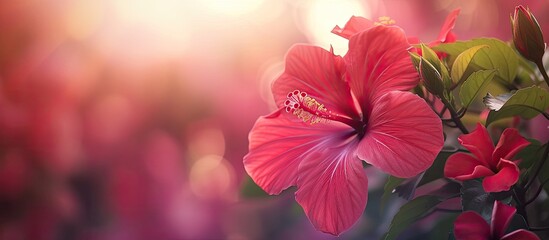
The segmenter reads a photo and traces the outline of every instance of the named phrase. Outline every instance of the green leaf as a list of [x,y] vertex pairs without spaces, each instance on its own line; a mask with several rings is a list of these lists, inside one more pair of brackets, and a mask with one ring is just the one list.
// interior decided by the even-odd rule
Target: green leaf
[[420,180],[422,179],[423,173],[422,173],[410,178],[408,178],[401,184],[394,189],[394,193],[395,193],[400,197],[404,199],[408,200],[412,199],[415,194],[416,189]]
[[471,62],[471,66],[476,70],[496,69],[497,71],[496,78],[504,83],[508,85],[512,83],[517,73],[518,61],[518,57],[514,50],[504,42],[500,40],[492,38],[481,38],[468,41],[459,41],[454,43],[440,44],[432,49],[450,54],[450,62],[454,62],[459,54],[475,46],[487,45],[490,47],[480,48]]
[[489,193],[485,192],[480,179],[476,179],[472,180],[464,181],[461,191],[462,203],[463,212],[464,211],[472,210],[480,214],[484,219],[488,220],[490,219],[495,199],[496,200],[503,201],[504,203],[509,204],[512,198],[511,196],[511,192]]
[[451,70],[451,78],[454,83],[460,82],[467,68],[475,55],[479,50],[483,48],[488,47],[488,45],[480,45],[469,48],[458,55],[453,64]]
[[451,236],[453,231],[454,223],[456,219],[459,215],[458,213],[451,213],[441,219],[437,220],[435,224],[432,228],[430,234],[430,240],[434,240],[447,239]]
[[437,205],[443,201],[440,197],[434,196],[425,195],[416,198],[410,201],[401,207],[398,212],[394,217],[384,238],[386,240],[392,240],[397,239],[398,235],[416,221],[421,219],[429,214],[434,210]]
[[381,208],[384,209],[385,205],[389,200],[395,188],[402,183],[402,182],[407,179],[402,178],[398,178],[393,176],[388,175],[387,182],[385,183],[384,190],[383,194],[381,198]]
[[240,192],[240,196],[241,196],[246,199],[263,198],[271,196],[269,195],[265,192],[248,176],[247,175],[243,181],[243,183]]
[[494,195],[489,194],[484,191],[481,180],[477,179],[473,180],[463,181],[463,186],[461,191],[462,201],[462,205],[463,211],[473,210],[481,215],[485,219],[490,219],[491,214],[493,206],[495,199]]
[[490,112],[487,118],[486,125],[488,125],[493,122],[500,119],[515,116],[520,116],[527,119],[530,119],[536,116],[540,113],[545,111],[549,106],[549,94],[546,90],[536,86],[532,86],[527,88],[521,89],[515,92],[503,105],[498,111],[498,109],[490,111]]
[[[539,170],[539,175],[536,177],[542,182],[549,179],[549,165],[547,162],[542,165],[540,171],[540,165],[542,160],[546,145],[543,145],[538,141],[534,139],[529,139],[531,144],[522,150],[516,155],[514,159],[519,159],[521,160],[519,165],[520,169],[528,169],[520,175],[520,182],[525,183],[529,181],[534,173]],[[549,184],[546,184],[542,187],[549,193]]]
[[517,80],[516,80],[521,86],[528,87],[533,85],[537,85],[537,83],[542,83],[543,81],[544,80],[540,80],[536,74],[536,71],[537,67],[532,63],[521,56],[519,58],[519,64],[517,76]]
[[437,156],[434,161],[432,165],[426,171],[418,185],[419,186],[426,184],[438,179],[443,178],[444,178],[444,167],[447,159],[454,153],[441,151]]
[[432,49],[427,46],[423,44],[421,44],[422,53],[422,57],[425,59],[434,66],[436,70],[440,73],[441,78],[443,81],[444,85],[447,89],[451,87],[452,83],[448,70],[445,64],[439,59],[437,54]]
[[[544,149],[539,141],[535,139],[528,139],[530,143],[530,144],[518,153],[516,155],[513,159],[521,159],[519,166],[520,169],[529,169],[526,171],[531,171],[533,166],[535,162],[541,159]],[[525,177],[526,178],[528,177],[529,173],[527,172],[523,174],[521,174],[521,178]]]
[[[549,162],[545,162],[542,167],[541,171],[539,173],[538,178],[541,184],[549,179]],[[546,193],[549,193],[549,184],[547,183],[546,182],[543,186],[543,190],[544,189]],[[541,157],[537,160],[540,161],[542,160],[542,157]],[[549,160],[545,160],[545,161],[549,161]],[[545,201],[547,201],[546,199]]]
[[494,70],[480,70],[472,73],[462,85],[459,92],[461,101],[464,108],[468,107],[476,97],[480,91],[484,89],[493,78],[497,72]]

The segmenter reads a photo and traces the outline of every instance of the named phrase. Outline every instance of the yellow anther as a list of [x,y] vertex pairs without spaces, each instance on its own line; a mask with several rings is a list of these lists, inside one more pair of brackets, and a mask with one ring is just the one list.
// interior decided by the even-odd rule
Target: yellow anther
[[375,23],[376,26],[381,25],[393,25],[397,22],[396,21],[387,16],[383,16],[378,18],[378,22],[377,20]]
[[298,118],[307,123],[314,124],[321,122],[327,121],[326,117],[332,117],[331,112],[326,109],[324,105],[320,103],[315,99],[307,95],[307,93],[296,90],[287,94],[287,99],[284,103],[285,111],[290,112]]

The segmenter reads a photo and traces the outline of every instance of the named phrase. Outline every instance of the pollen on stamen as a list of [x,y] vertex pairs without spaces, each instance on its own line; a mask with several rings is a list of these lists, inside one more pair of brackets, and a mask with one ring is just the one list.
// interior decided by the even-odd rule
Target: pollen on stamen
[[327,121],[326,117],[332,116],[331,112],[326,109],[324,105],[320,103],[315,99],[309,96],[306,92],[302,92],[298,90],[293,90],[295,91],[289,93],[287,96],[288,99],[284,102],[285,111],[291,113],[300,119],[305,122],[309,122],[310,124],[314,124]]
[[379,20],[374,23],[376,26],[381,25],[387,25],[387,26],[396,24],[396,21],[387,16],[383,16],[378,18],[378,19]]

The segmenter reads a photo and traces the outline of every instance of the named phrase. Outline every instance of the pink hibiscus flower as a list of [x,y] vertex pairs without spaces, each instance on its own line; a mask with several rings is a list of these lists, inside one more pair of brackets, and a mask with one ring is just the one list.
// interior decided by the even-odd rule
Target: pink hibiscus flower
[[456,240],[539,240],[539,237],[535,234],[529,231],[522,229],[517,230],[505,235],[505,231],[510,223],[512,218],[516,211],[514,207],[506,205],[497,200],[494,204],[490,226],[478,213],[471,211],[467,211],[458,216],[454,223],[454,233]]
[[515,162],[510,160],[520,151],[530,143],[522,137],[516,129],[508,128],[504,130],[496,147],[495,148],[486,128],[478,122],[476,130],[469,134],[461,135],[458,139],[461,144],[474,155],[463,153],[456,153],[449,157],[444,168],[444,173],[446,177],[462,181],[467,180],[484,177],[483,183],[483,187],[486,192],[496,192],[507,191],[517,182],[519,175],[519,169]]
[[402,30],[396,27],[378,26],[350,37],[349,50],[344,58],[318,47],[301,45],[294,46],[287,52],[285,71],[274,83],[272,89],[276,102],[280,109],[269,115],[258,119],[249,136],[249,152],[244,158],[244,167],[253,180],[269,194],[277,194],[291,186],[297,186],[296,199],[316,228],[324,232],[338,235],[356,222],[363,212],[367,201],[367,182],[361,159],[389,174],[400,177],[413,177],[430,166],[443,145],[443,137],[441,121],[423,99],[409,92],[402,92],[413,88],[418,82],[418,77],[407,52],[409,45]]

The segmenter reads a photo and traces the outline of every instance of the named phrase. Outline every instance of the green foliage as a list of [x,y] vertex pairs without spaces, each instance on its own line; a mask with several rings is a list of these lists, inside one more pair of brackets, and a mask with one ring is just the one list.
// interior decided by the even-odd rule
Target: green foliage
[[414,65],[417,71],[419,72],[419,67],[421,56],[420,57],[417,53],[411,52],[409,52],[409,54]]
[[481,180],[476,179],[474,180],[464,181],[463,186],[461,191],[462,195],[462,207],[464,211],[472,210],[480,214],[484,218],[488,220],[490,218],[493,206],[495,200],[494,196],[484,191]]
[[[543,183],[549,179],[549,162],[546,162],[549,160],[546,160],[546,161],[543,165],[541,170],[538,176],[540,183]],[[546,182],[543,186],[544,191],[547,193],[549,193],[549,184],[547,183]],[[547,199],[544,201],[548,201]],[[541,161],[541,158],[540,159]]]
[[527,177],[535,164],[542,157],[544,149],[543,150],[542,144],[538,141],[534,139],[529,139],[530,143],[530,145],[529,145],[519,152],[515,157],[515,159],[520,159],[519,168],[522,169],[527,169],[527,173],[521,174],[521,179],[523,178],[527,178]]
[[492,211],[495,200],[503,201],[504,203],[509,204],[512,198],[510,192],[490,193],[485,192],[480,179],[464,181],[461,191],[462,205],[463,211],[471,210],[476,212],[480,214],[484,219],[489,220],[491,216]]
[[452,80],[450,78],[449,72],[445,64],[439,59],[437,54],[430,48],[422,43],[421,47],[422,51],[422,57],[434,66],[437,71],[440,75],[446,89],[450,88],[452,84]]
[[433,240],[448,239],[453,233],[454,222],[455,220],[459,215],[458,213],[453,213],[442,218],[436,222],[431,231],[430,238],[428,239]]
[[494,70],[480,70],[472,73],[462,85],[459,93],[463,108],[467,108],[473,101],[481,90],[484,89],[493,78],[497,72]]
[[419,66],[421,78],[423,79],[424,84],[428,91],[438,96],[442,95],[444,91],[444,87],[441,74],[439,72],[435,67],[435,66],[428,61],[423,58],[420,58],[420,61]]
[[[515,158],[521,160],[519,167],[522,169],[527,169],[524,173],[520,175],[521,183],[525,183],[529,181],[534,173],[539,170],[539,175],[537,177],[541,183],[549,179],[549,162],[545,162],[541,167],[541,169],[539,169],[542,161],[543,161],[543,156],[545,149],[546,145],[543,145],[538,141],[534,139],[530,139],[531,144],[518,153]],[[545,184],[543,187],[545,191],[549,193],[549,184]]]
[[479,49],[475,56],[471,61],[471,67],[475,70],[497,69],[496,78],[504,84],[509,85],[513,82],[517,74],[517,69],[519,62],[518,57],[514,50],[504,42],[500,40],[492,38],[480,38],[467,41],[460,41],[453,43],[441,44],[433,48],[436,50],[450,54],[450,62],[456,61],[458,56],[465,51],[473,47],[481,46],[485,45],[489,47],[483,47]]
[[434,161],[432,165],[426,170],[423,176],[418,185],[419,186],[426,184],[438,179],[443,178],[444,178],[444,168],[446,161],[450,155],[454,154],[455,153],[441,151],[437,156]]
[[454,83],[459,82],[461,82],[465,72],[473,58],[478,51],[483,48],[488,47],[488,45],[480,45],[469,48],[458,55],[453,64],[451,70],[451,79],[452,79]]
[[384,209],[385,205],[389,200],[395,188],[401,184],[402,182],[406,180],[407,179],[402,178],[398,178],[393,176],[388,175],[387,181],[384,186],[384,189],[383,194],[381,198],[381,208]]
[[516,77],[517,79],[516,80],[519,85],[528,87],[543,82],[543,80],[539,80],[536,74],[536,66],[524,58],[523,57],[519,57],[519,63],[518,72]]
[[486,123],[488,125],[493,122],[500,119],[515,116],[520,116],[527,119],[530,119],[545,111],[549,106],[549,94],[546,90],[536,86],[532,86],[527,88],[521,89],[515,92],[503,105],[499,110],[492,110],[489,114]]
[[413,223],[418,220],[421,219],[429,214],[434,211],[436,205],[437,205],[443,201],[440,197],[434,196],[425,195],[416,198],[408,202],[401,207],[398,212],[393,218],[388,230],[384,237],[385,240],[392,240],[396,239],[402,231],[403,231]]

